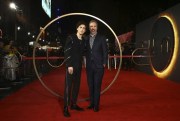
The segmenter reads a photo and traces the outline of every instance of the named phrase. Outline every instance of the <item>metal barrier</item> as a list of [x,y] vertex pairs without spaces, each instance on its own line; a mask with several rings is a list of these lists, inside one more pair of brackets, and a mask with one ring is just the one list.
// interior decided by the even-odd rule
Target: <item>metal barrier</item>
[[[132,53],[132,59],[133,63],[140,66],[145,66],[150,64],[148,63],[137,63],[134,59],[134,58],[138,58],[136,57],[141,58],[146,58],[150,59],[150,57],[153,57],[149,55],[150,51],[149,53],[149,48],[139,48],[135,49]],[[142,51],[143,50],[147,50],[148,55],[133,55],[138,51],[141,50]]]
[[[111,63],[110,59],[113,58],[114,62],[114,67],[116,70],[116,66],[119,65],[117,63],[117,59],[120,58],[130,58],[135,65],[142,66],[146,66],[151,64],[147,63],[139,63],[135,61],[135,58],[147,58],[149,59],[154,56],[149,55],[149,53],[150,53],[148,48],[138,48],[134,50],[131,55],[121,55],[123,56],[115,55],[115,54],[112,56],[109,55],[108,62],[108,68],[109,70],[111,66],[110,62]],[[143,51],[146,50],[148,54],[148,55],[141,55],[143,54],[139,55],[135,55],[135,53],[139,51]]]

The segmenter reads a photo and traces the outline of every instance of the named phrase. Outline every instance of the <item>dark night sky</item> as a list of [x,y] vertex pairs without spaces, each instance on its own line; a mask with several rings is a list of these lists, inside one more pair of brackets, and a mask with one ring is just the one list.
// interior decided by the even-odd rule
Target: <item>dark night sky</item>
[[113,28],[117,34],[129,31],[134,28],[136,24],[167,9],[177,4],[179,0],[158,0],[155,2],[142,0],[138,2],[138,0],[88,0],[90,1],[84,0],[57,0],[55,5],[53,8],[61,7],[59,8],[62,9],[62,14],[70,12],[79,12],[88,13],[96,16],[100,18],[110,25]]
[[[149,1],[135,0],[51,0],[52,2],[52,15],[53,13],[52,19],[53,19],[58,15],[62,15],[67,13],[78,12],[87,13],[98,17],[105,21],[108,25],[109,24],[117,34],[123,33],[132,30],[135,26],[136,24],[169,8],[177,4],[178,3],[180,3],[179,0],[158,0],[154,1],[150,0]],[[44,25],[51,20],[46,16],[41,7],[41,0],[30,0],[31,5],[29,6],[31,9],[31,13],[34,19],[30,21],[41,23],[40,24]],[[26,1],[28,0],[15,0],[24,4],[28,3]],[[57,8],[61,9],[60,10],[59,13],[57,13]]]
[[[153,0],[148,1],[128,0],[77,0],[52,0],[52,17],[51,19],[46,15],[42,9],[41,4],[41,0],[13,0],[14,1],[17,2],[18,6],[23,10],[23,16],[28,18],[26,22],[32,27],[38,26],[37,27],[46,25],[50,20],[54,19],[57,15],[61,15],[74,12],[79,12],[86,13],[99,17],[109,25],[110,25],[117,35],[130,31],[134,28],[136,24],[169,8],[177,4],[178,3],[180,3],[179,0],[156,0],[156,2],[152,1]],[[0,14],[3,18],[5,16],[6,19],[10,18],[10,13],[13,11],[8,10],[8,2],[12,1],[12,0],[0,0]],[[68,24],[71,26],[73,25],[73,21],[71,19]],[[59,10],[61,11],[57,12],[57,8],[61,9]]]

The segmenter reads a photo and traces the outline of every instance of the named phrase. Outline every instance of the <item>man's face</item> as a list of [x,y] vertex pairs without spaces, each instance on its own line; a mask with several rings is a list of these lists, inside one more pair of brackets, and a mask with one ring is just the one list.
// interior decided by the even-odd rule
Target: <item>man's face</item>
[[97,32],[97,24],[95,22],[91,22],[89,25],[89,29],[91,34],[96,34]]
[[86,31],[86,26],[82,24],[77,28],[77,32],[81,35],[83,35]]

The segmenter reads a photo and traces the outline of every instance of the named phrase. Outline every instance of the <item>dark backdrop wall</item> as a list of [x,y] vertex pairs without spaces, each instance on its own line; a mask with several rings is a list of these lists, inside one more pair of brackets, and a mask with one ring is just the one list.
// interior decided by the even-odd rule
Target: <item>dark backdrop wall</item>
[[[174,36],[173,29],[170,22],[168,19],[162,18],[158,18],[159,15],[163,13],[167,13],[173,17],[176,23],[178,31],[178,37],[180,34],[180,13],[179,15],[180,8],[180,4],[177,4],[177,5],[164,11],[163,12],[148,19],[136,25],[136,48],[146,48],[148,49],[143,49],[138,51],[136,54],[146,55],[150,55],[154,57],[148,58],[140,58],[136,59],[136,62],[143,64],[147,63],[151,63],[154,68],[159,71],[161,71],[166,68],[166,67],[170,62],[173,52],[175,42],[174,41],[175,37]],[[179,44],[177,57],[177,61],[176,64],[173,69],[172,73],[167,77],[165,77],[169,80],[175,81],[176,82],[180,82],[179,74],[180,70],[180,61],[178,61],[180,58],[179,54],[180,52],[180,41]],[[153,74],[153,72],[150,66],[151,65],[138,65],[137,68],[138,70],[151,74]]]

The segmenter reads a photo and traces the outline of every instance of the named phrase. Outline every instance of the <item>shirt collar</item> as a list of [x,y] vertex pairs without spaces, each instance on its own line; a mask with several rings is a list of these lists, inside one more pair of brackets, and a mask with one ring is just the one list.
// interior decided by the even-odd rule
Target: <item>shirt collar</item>
[[94,34],[90,34],[90,37],[94,37],[98,34],[96,33]]

